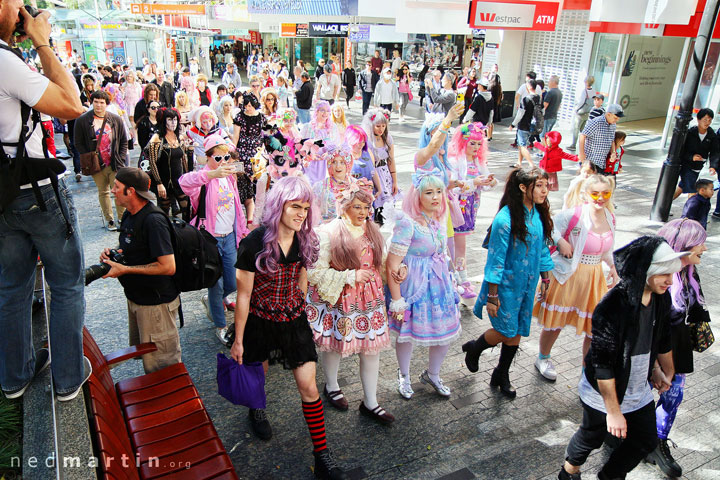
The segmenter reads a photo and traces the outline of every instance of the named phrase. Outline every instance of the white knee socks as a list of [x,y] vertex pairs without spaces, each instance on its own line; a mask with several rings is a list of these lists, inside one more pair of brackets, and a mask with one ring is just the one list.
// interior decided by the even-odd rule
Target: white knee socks
[[364,394],[364,398],[363,402],[366,407],[371,410],[378,406],[377,397],[377,388],[379,369],[379,354],[370,355],[366,354],[359,354],[360,366],[360,375]]
[[433,346],[429,347],[429,356],[428,375],[432,380],[437,382],[439,377],[441,366],[447,353],[449,349],[450,345],[445,345],[441,346]]
[[410,342],[396,342],[396,355],[398,363],[399,368],[402,375],[408,376],[409,372],[410,362],[413,349],[413,344]]
[[320,352],[320,356],[322,367],[326,379],[327,389],[329,393],[340,389],[338,382],[338,372],[341,359],[340,353],[328,351],[329,352]]

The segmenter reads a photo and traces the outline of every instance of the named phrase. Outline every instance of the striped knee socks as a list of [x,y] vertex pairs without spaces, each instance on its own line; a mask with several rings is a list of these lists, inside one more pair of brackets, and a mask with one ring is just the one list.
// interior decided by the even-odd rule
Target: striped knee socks
[[321,451],[327,448],[326,442],[325,423],[323,405],[321,399],[318,397],[317,401],[309,402],[302,402],[303,415],[308,426],[315,453]]

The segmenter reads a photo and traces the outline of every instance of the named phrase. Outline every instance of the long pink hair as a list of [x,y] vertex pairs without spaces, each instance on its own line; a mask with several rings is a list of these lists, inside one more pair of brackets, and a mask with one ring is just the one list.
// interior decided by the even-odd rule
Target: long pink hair
[[464,159],[467,145],[470,140],[481,142],[481,146],[477,153],[476,158],[479,165],[485,165],[488,153],[488,146],[484,131],[484,125],[480,122],[468,124],[456,129],[448,148],[449,157],[455,162],[459,159]]
[[300,255],[303,265],[307,268],[311,267],[317,261],[319,248],[319,240],[313,229],[314,222],[313,192],[309,183],[304,177],[288,176],[276,180],[267,197],[262,223],[266,228],[263,239],[265,248],[256,258],[256,268],[262,273],[275,273],[279,270],[278,265],[280,257],[280,250],[278,242],[278,232],[281,219],[284,212],[284,204],[289,201],[310,202],[310,208],[300,231],[296,233],[300,248]]
[[[340,227],[339,232],[331,236],[330,244],[331,258],[330,263],[333,268],[341,271],[346,270],[356,270],[361,268],[361,263],[360,258],[361,254],[360,247],[360,242],[352,237],[344,221],[340,221]],[[373,252],[373,267],[378,271],[382,268],[382,264],[384,241],[381,233],[376,223],[370,220],[367,220],[364,227],[366,235],[370,242],[370,247]],[[341,214],[344,214],[355,199],[369,205],[373,203],[374,197],[370,192],[360,189],[347,199],[343,199],[339,204]]]

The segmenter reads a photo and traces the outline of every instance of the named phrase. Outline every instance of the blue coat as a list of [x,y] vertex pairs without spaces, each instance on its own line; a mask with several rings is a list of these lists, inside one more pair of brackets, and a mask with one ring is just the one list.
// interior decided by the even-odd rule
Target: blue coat
[[506,337],[525,336],[529,335],[532,312],[540,272],[553,270],[553,264],[548,247],[544,239],[542,223],[539,214],[535,208],[530,211],[526,209],[526,221],[528,230],[527,245],[511,237],[511,221],[509,208],[505,206],[496,215],[492,224],[488,248],[488,254],[481,291],[477,299],[474,310],[475,315],[482,318],[482,308],[487,304],[488,283],[498,284],[500,307],[496,318],[490,317],[493,328]]

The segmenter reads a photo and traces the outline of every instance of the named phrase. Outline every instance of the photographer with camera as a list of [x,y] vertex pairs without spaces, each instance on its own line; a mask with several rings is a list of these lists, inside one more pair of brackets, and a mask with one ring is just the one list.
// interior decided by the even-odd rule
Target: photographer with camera
[[176,268],[169,221],[163,212],[152,203],[157,198],[149,190],[151,181],[149,176],[139,168],[126,167],[118,169],[112,190],[117,202],[126,209],[120,225],[119,247],[114,251],[106,248],[100,256],[100,261],[112,267],[102,278],[118,278],[124,289],[127,301],[129,328],[129,345],[136,345],[153,341],[157,347],[156,351],[142,356],[144,371],[150,373],[181,361],[181,350],[176,318],[180,304],[179,291],[173,278]]
[[[48,349],[35,351],[32,344],[31,308],[38,253],[45,267],[45,275],[52,292],[53,301],[50,305],[49,337],[52,354],[52,376],[58,400],[65,401],[75,398],[90,374],[91,368],[87,359],[83,360],[82,335],[84,311],[83,255],[75,208],[63,177],[65,168],[62,162],[50,156],[44,148],[39,113],[67,120],[75,118],[84,113],[75,80],[63,67],[49,44],[50,28],[48,11],[28,13],[21,0],[0,0],[0,64],[3,70],[0,76],[0,272],[0,385],[7,398],[18,398],[23,394],[36,374],[50,364]],[[24,63],[21,53],[11,48],[18,26],[24,34],[19,40],[29,37],[40,59],[45,76],[33,71]]]

